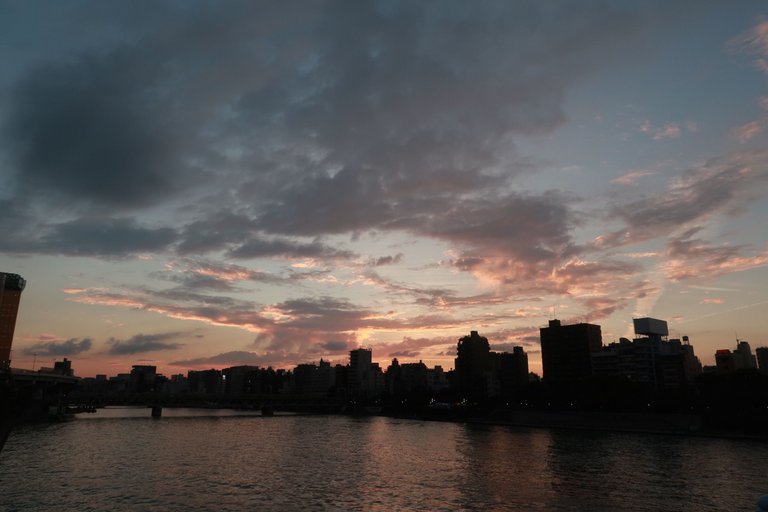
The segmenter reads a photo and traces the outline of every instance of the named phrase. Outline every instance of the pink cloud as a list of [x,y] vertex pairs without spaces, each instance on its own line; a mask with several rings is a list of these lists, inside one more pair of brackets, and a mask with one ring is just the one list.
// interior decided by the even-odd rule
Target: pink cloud
[[641,124],[640,131],[651,136],[653,140],[656,140],[678,138],[681,134],[681,129],[678,123],[668,122],[660,127],[654,127],[649,120],[644,120]]
[[619,177],[612,180],[611,181],[612,184],[625,185],[634,185],[639,178],[656,174],[656,171],[648,170],[633,170]]
[[52,342],[62,341],[66,338],[52,334],[48,334],[44,333],[36,336],[28,335],[21,336],[21,339],[25,341]]
[[768,20],[760,19],[756,25],[745,33],[730,41],[730,46],[740,52],[758,56],[754,63],[757,68],[768,74]]
[[745,255],[746,248],[742,247],[725,245],[715,246],[704,240],[690,238],[692,233],[687,233],[669,242],[668,259],[664,266],[665,273],[669,279],[676,281],[698,278],[711,278],[725,274],[747,270],[768,265],[768,249],[756,254]]
[[658,129],[654,132],[653,139],[658,140],[666,138],[676,138],[680,136],[681,132],[679,125],[675,123],[666,123],[664,126]]
[[699,303],[702,304],[722,304],[726,301],[725,300],[720,298],[705,298]]
[[733,130],[733,135],[738,139],[741,144],[751,139],[762,132],[764,128],[764,123],[761,121],[754,121],[744,125]]

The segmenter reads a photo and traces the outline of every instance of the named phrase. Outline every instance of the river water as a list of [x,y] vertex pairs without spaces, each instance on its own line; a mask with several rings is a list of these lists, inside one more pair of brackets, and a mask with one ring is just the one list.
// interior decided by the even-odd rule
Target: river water
[[64,423],[23,427],[13,432],[0,456],[0,511],[106,511],[411,510],[630,511],[753,511],[758,497],[768,493],[768,444],[763,442],[617,433],[538,429],[415,421],[380,417],[292,416],[261,417],[237,412],[190,409],[164,409],[162,419],[151,420],[148,409],[107,409]]

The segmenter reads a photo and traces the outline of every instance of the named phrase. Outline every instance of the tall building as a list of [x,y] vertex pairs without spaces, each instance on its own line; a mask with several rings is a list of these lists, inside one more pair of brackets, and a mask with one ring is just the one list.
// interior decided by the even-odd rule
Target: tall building
[[27,281],[17,274],[0,272],[0,368],[10,366],[10,356],[21,293],[25,287]]
[[755,350],[756,357],[760,371],[764,373],[768,373],[768,347],[760,347]]
[[363,398],[375,396],[383,390],[384,386],[384,381],[382,372],[378,364],[372,362],[372,349],[359,348],[350,351],[350,360],[347,378],[348,388],[352,397]]
[[715,358],[718,372],[728,372],[745,369],[757,369],[757,360],[754,354],[752,354],[751,348],[748,342],[741,340],[737,340],[737,348],[733,351],[726,349],[720,349],[716,351]]
[[495,367],[499,384],[499,392],[501,396],[506,397],[512,396],[518,391],[527,386],[529,375],[528,357],[522,346],[515,346],[511,353],[507,352],[497,353],[495,357]]
[[492,362],[489,342],[487,338],[479,335],[477,331],[471,331],[470,335],[459,338],[457,346],[457,356],[455,360],[455,370],[457,389],[461,398],[476,400],[489,396],[492,392]]
[[757,364],[756,357],[752,353],[751,348],[748,342],[741,340],[737,340],[737,348],[733,353],[736,366],[737,369],[757,369]]
[[543,378],[545,382],[552,383],[572,382],[592,375],[592,365],[591,358],[592,354],[601,351],[602,345],[601,326],[592,324],[583,323],[568,325],[562,325],[559,319],[549,321],[549,326],[540,329],[540,337],[542,353]]
[[150,365],[132,365],[132,369],[130,373],[129,387],[131,392],[138,393],[143,393],[150,392],[155,390],[156,380],[158,375],[156,370],[156,366]]

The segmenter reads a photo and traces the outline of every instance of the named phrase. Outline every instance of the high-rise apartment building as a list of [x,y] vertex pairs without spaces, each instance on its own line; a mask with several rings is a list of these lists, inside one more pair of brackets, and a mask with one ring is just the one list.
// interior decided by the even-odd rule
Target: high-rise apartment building
[[583,323],[568,325],[562,325],[559,319],[549,321],[548,327],[540,328],[540,337],[542,354],[543,377],[545,382],[554,383],[572,382],[592,375],[592,354],[601,351],[602,345],[601,326],[592,324]]
[[10,367],[10,356],[21,293],[25,287],[27,281],[17,274],[0,272],[0,367]]

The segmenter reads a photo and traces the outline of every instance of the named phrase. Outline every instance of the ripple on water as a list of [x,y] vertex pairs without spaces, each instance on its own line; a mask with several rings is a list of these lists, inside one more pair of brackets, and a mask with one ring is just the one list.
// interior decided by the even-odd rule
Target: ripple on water
[[251,509],[310,510],[601,510],[626,511],[752,510],[758,496],[768,493],[768,483],[764,465],[768,449],[763,443],[724,440],[433,423],[383,418],[353,418],[337,416],[285,417],[224,416],[220,410],[208,418],[198,411],[179,410],[155,422],[144,411],[127,411],[133,419],[78,420],[62,424],[27,427],[13,432],[0,459],[0,494],[9,511],[46,510],[208,510],[235,511]]

